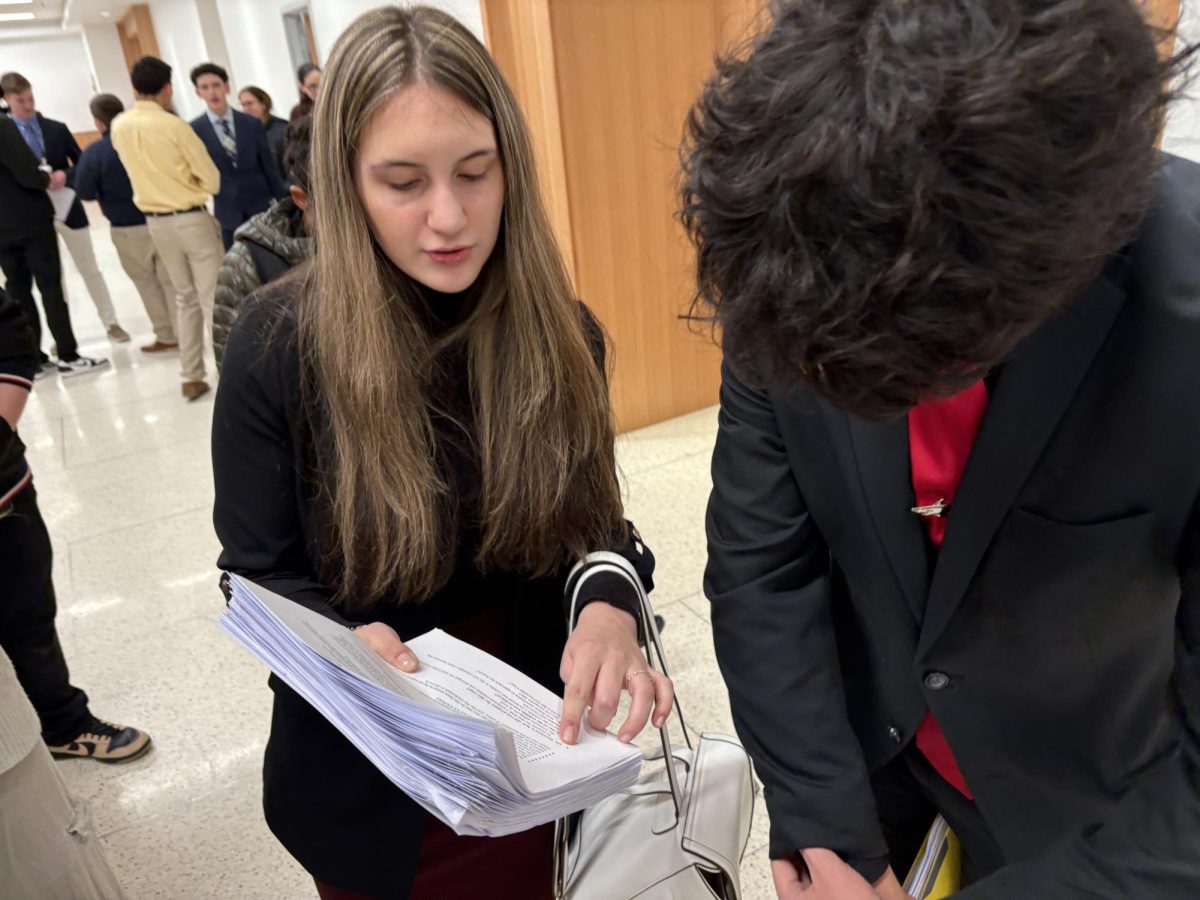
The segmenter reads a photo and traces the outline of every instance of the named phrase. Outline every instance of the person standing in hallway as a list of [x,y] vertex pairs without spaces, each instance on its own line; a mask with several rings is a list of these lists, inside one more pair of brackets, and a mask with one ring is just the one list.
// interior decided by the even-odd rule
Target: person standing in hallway
[[11,661],[0,646],[0,846],[6,851],[0,855],[0,885],[4,885],[4,900],[127,900],[124,892],[109,865],[87,800],[72,795],[39,736],[39,718],[18,680]]
[[[74,188],[74,168],[82,153],[72,133],[64,123],[47,118],[37,111],[31,83],[18,72],[10,72],[0,76],[0,88],[22,135],[37,158],[51,167],[53,172],[65,172],[65,186]],[[87,288],[110,340],[121,343],[130,341],[130,336],[119,324],[108,288],[96,262],[87,216],[80,200],[77,196],[64,220],[55,219],[54,226],[66,247]]]
[[124,111],[123,103],[113,94],[101,94],[92,99],[89,108],[101,138],[84,150],[75,167],[75,189],[83,200],[98,200],[102,211],[110,223],[110,235],[122,267],[137,290],[153,327],[155,341],[140,348],[144,352],[152,353],[178,349],[175,325],[176,294],[163,260],[155,250],[144,215],[134,204],[132,187],[125,169],[112,145],[110,130],[112,121]]
[[[625,518],[614,458],[614,423],[605,377],[605,337],[591,313],[576,299],[542,202],[529,134],[511,90],[479,39],[445,12],[425,6],[387,6],[362,14],[337,39],[313,125],[314,260],[257,291],[230,334],[213,419],[214,525],[223,549],[218,565],[350,628],[373,651],[403,671],[415,672],[421,663],[402,642],[436,625],[500,658],[565,697],[557,733],[565,744],[575,744],[583,723],[606,729],[625,690],[634,696],[618,737],[629,742],[651,719],[661,726],[673,703],[670,679],[648,672],[637,642],[637,582],[649,586],[654,559]],[[553,897],[553,826],[495,838],[460,837],[393,784],[327,720],[277,677],[270,678],[276,701],[264,763],[263,805],[269,827],[313,877],[322,898],[549,900]],[[587,601],[569,637],[563,599],[569,584]],[[605,567],[611,552],[623,555],[634,571]]]
[[222,262],[214,301],[213,348],[218,370],[221,366],[228,337],[249,296],[262,287],[311,257],[312,249],[309,179],[311,137],[311,117],[306,117],[288,125],[286,154],[290,196],[276,202],[269,210],[254,217],[237,231],[234,244]]
[[246,86],[239,92],[238,97],[243,112],[256,118],[261,122],[266,132],[269,145],[279,173],[284,182],[289,180],[284,158],[285,132],[289,123],[288,120],[272,114],[273,102],[269,94],[264,90],[255,86]]
[[258,118],[233,110],[228,101],[230,89],[226,70],[212,63],[204,63],[195,67],[190,74],[196,93],[207,105],[206,112],[192,121],[191,125],[203,142],[221,175],[221,188],[214,198],[214,209],[222,231],[222,238],[226,251],[231,247],[234,231],[253,216],[266,210],[274,200],[282,198],[286,193],[262,123]]
[[322,69],[314,63],[309,62],[303,64],[298,68],[297,77],[300,93],[300,100],[291,110],[289,116],[289,122],[294,122],[303,117],[312,113],[318,92],[322,75]]
[[207,200],[220,189],[222,176],[192,128],[173,113],[172,68],[160,59],[147,56],[137,61],[130,73],[136,100],[134,107],[115,118],[111,127],[112,143],[133,185],[135,206],[147,215],[147,226],[156,250],[166,267],[177,295],[176,327],[181,357],[182,396],[190,402],[211,390],[205,379],[205,336],[211,333],[213,300],[217,275],[224,254],[219,225],[206,209]]
[[697,249],[698,312],[720,332],[724,353],[704,578],[717,654],[737,729],[765,786],[774,884],[781,900],[894,900],[936,814],[948,821],[964,849],[962,899],[1200,898],[1200,166],[1156,149],[1175,77],[1195,56],[1195,47],[1167,60],[1138,0],[846,2],[776,0],[770,25],[720,63],[688,119],[682,218]]
[[[38,356],[35,378],[54,371],[69,376],[98,371],[109,364],[107,360],[84,357],[79,354],[67,304],[63,294],[59,246],[54,230],[54,209],[46,190],[61,188],[65,183],[65,172],[45,172],[21,135],[15,121],[0,114],[0,267],[5,275],[7,289],[22,307],[33,331],[34,348]],[[41,318],[32,292],[35,280],[40,294],[48,325],[56,345],[57,359],[52,361],[41,349]]]
[[43,739],[54,756],[61,758],[88,758],[111,763],[131,761],[145,754],[151,746],[150,736],[140,729],[105,722],[90,712],[87,694],[72,684],[55,625],[56,600],[52,576],[52,544],[38,506],[34,478],[16,427],[29,397],[36,360],[33,332],[17,301],[0,288],[0,646],[12,661],[19,682],[37,711]]

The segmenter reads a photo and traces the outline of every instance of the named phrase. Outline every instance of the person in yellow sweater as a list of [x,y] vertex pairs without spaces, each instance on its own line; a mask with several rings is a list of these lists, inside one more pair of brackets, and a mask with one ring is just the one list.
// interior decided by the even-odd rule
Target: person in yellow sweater
[[220,190],[220,174],[204,146],[191,127],[174,113],[170,65],[149,55],[136,62],[130,73],[136,100],[134,107],[117,117],[111,125],[112,142],[128,174],[134,190],[134,204],[146,215],[151,239],[167,269],[178,296],[177,326],[181,357],[182,394],[189,402],[208,392],[204,356],[204,334],[211,333],[213,301],[217,275],[224,253],[219,226],[207,208],[208,199]]

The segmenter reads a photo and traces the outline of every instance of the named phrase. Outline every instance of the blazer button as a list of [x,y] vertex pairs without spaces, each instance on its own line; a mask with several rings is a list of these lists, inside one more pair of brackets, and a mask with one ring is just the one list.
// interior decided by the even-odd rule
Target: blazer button
[[903,742],[903,735],[899,728],[893,725],[888,730],[888,735],[895,743],[900,744]]
[[942,672],[935,671],[927,674],[924,680],[924,684],[929,690],[939,691],[944,689],[950,684],[950,680],[949,676]]

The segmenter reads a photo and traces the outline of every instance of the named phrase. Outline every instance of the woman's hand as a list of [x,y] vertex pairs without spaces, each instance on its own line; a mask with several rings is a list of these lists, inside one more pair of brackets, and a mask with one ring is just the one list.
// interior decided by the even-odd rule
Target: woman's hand
[[638,644],[636,622],[630,614],[602,601],[593,601],[583,608],[575,628],[567,642],[560,667],[560,674],[566,686],[559,730],[561,740],[568,745],[577,742],[584,710],[590,706],[588,725],[601,731],[607,728],[616,714],[622,689],[628,690],[633,698],[630,710],[618,733],[620,741],[629,742],[645,727],[652,710],[654,727],[661,727],[671,709],[674,693],[671,680],[661,673],[651,672]]
[[406,672],[416,672],[419,668],[419,662],[416,656],[399,638],[394,629],[381,622],[375,622],[354,628],[354,634],[388,663]]
[[776,894],[779,900],[890,900],[911,900],[901,887],[890,867],[874,886],[868,882],[834,852],[827,849],[816,848],[804,850],[790,858],[772,860],[771,865]]

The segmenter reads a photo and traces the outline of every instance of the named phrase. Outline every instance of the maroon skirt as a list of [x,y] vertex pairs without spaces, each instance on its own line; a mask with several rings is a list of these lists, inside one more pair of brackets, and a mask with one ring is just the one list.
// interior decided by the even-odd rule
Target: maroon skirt
[[[482,897],[492,900],[553,900],[553,823],[500,838],[460,837],[434,816],[429,814],[415,879],[408,900],[453,900]],[[501,659],[508,660],[503,613],[497,608],[443,628],[446,632]],[[320,900],[380,900],[374,897],[316,881]]]

